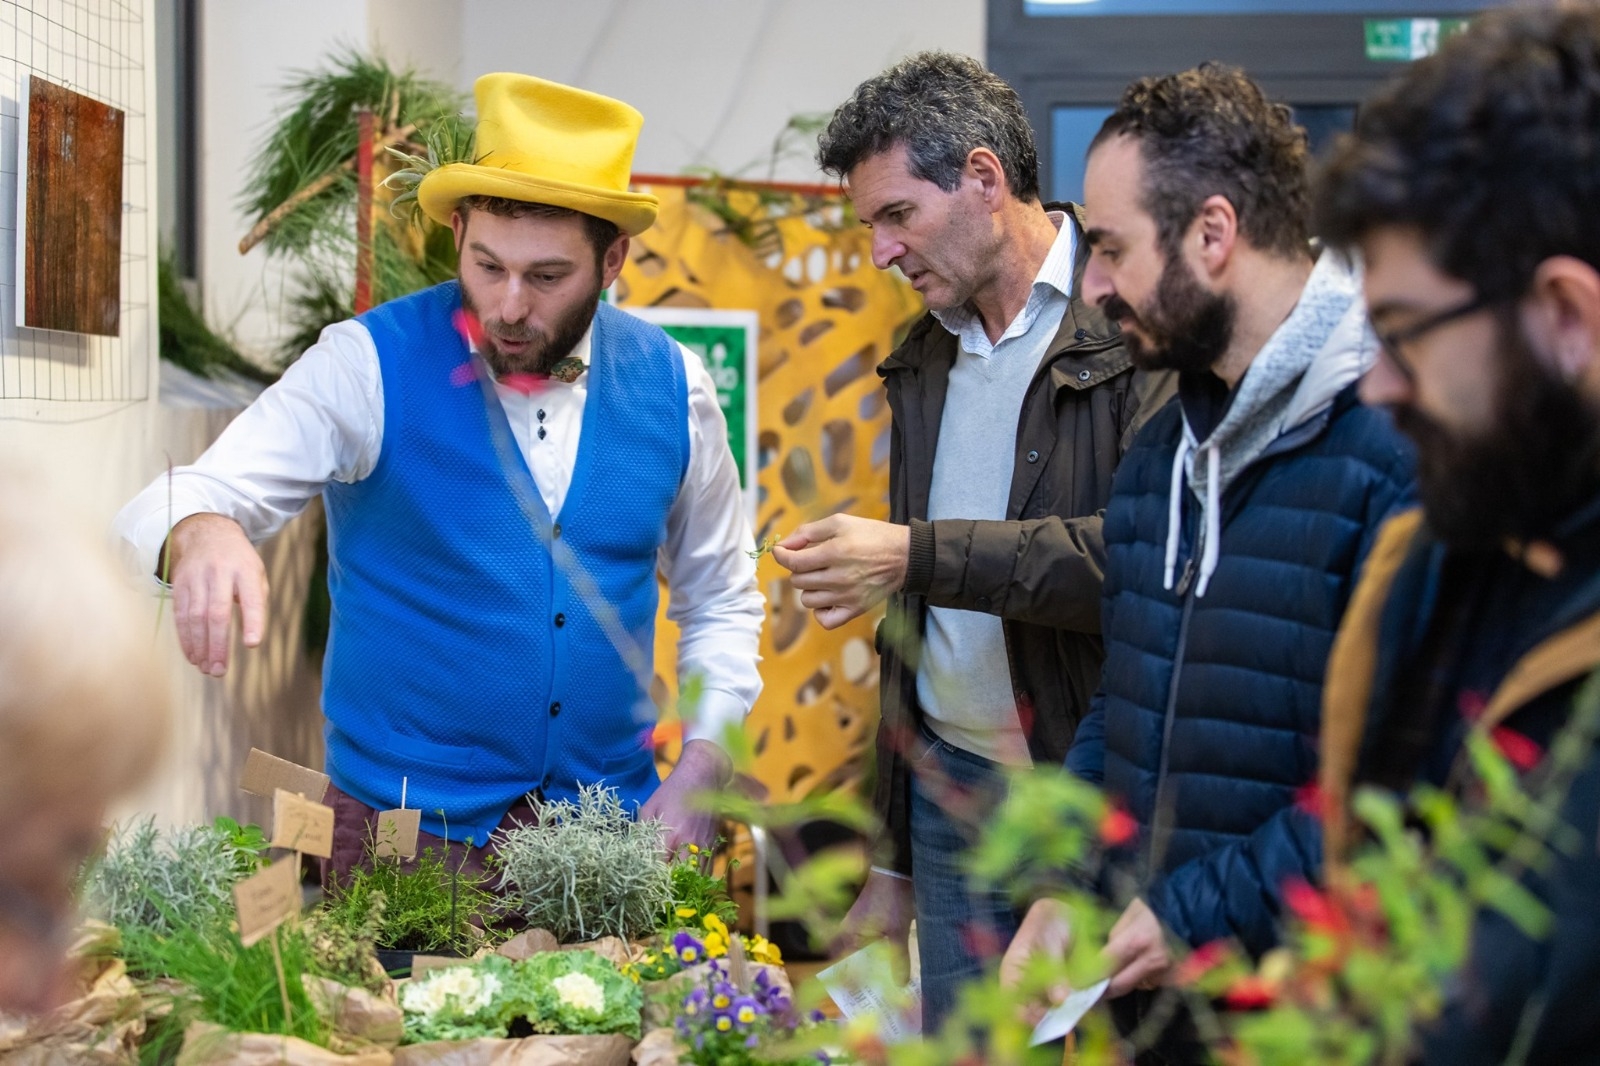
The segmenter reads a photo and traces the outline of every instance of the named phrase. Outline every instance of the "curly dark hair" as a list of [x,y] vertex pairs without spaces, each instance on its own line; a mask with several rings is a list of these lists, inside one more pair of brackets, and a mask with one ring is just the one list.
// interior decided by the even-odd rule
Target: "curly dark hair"
[[817,161],[824,172],[842,179],[863,160],[903,144],[909,153],[911,174],[948,192],[956,188],[970,152],[980,147],[992,150],[1000,162],[1010,193],[1029,203],[1039,200],[1038,159],[1034,136],[1017,92],[1008,84],[969,56],[928,50],[912,56],[858,86],[850,98],[837,109],[819,139]]
[[1600,268],[1600,9],[1575,8],[1503,9],[1476,18],[1468,30],[1447,40],[1436,55],[1416,62],[1363,107],[1354,132],[1336,142],[1317,179],[1318,232],[1331,244],[1349,248],[1377,227],[1415,227],[1425,238],[1431,259],[1441,271],[1472,284],[1487,298],[1513,298],[1524,293],[1540,261],[1566,253]]
[[1163,252],[1171,256],[1207,198],[1220,194],[1233,205],[1242,235],[1256,248],[1287,256],[1307,255],[1309,235],[1309,153],[1306,132],[1294,124],[1289,106],[1270,101],[1260,87],[1236,67],[1209,63],[1180,73],[1141,79],[1126,88],[1115,112],[1106,119],[1090,146],[1090,152],[1112,137],[1127,136],[1139,142],[1145,172],[1143,205],[1156,222]]

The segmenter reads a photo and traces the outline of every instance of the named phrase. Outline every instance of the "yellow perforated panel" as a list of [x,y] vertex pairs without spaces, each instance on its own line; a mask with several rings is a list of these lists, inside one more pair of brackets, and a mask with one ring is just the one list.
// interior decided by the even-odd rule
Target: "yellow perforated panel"
[[[777,219],[777,238],[757,242],[760,252],[733,237],[715,214],[689,202],[680,187],[653,187],[662,207],[656,226],[634,240],[631,257],[614,292],[619,305],[755,309],[760,315],[758,418],[760,502],[755,536],[785,535],[803,522],[841,510],[876,519],[887,517],[888,410],[875,366],[887,356],[901,328],[921,310],[921,302],[903,281],[872,267],[869,235],[861,226],[838,227],[844,213],[838,202],[805,216]],[[801,798],[821,786],[855,785],[877,714],[877,659],[872,646],[876,614],[828,632],[801,607],[782,567],[765,555],[757,571],[767,602],[767,620],[761,643],[765,689],[747,724],[756,757],[750,772],[770,789],[774,803]],[[656,646],[657,695],[662,706],[673,706],[677,629],[666,620],[664,599]],[[735,191],[730,207],[749,214],[759,210],[755,193]],[[669,765],[678,751],[674,742],[658,753]]]

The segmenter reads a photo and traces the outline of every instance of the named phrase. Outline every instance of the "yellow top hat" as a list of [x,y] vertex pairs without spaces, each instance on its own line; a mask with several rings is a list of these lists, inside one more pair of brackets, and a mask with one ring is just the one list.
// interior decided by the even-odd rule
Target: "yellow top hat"
[[654,223],[659,202],[653,196],[628,191],[632,159],[643,117],[635,108],[611,98],[526,75],[496,72],[479,77],[475,84],[478,118],[475,140],[476,163],[449,163],[428,173],[418,187],[418,201],[426,215],[446,226],[460,198],[483,195],[564,207],[612,221],[630,236],[641,233]]

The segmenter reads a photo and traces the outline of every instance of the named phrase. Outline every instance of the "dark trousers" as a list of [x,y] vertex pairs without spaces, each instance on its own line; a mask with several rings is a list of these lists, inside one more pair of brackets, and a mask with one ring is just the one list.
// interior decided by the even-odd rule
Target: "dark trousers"
[[955,1007],[961,985],[979,978],[1003,954],[1019,926],[1019,916],[1007,893],[971,886],[964,868],[966,854],[977,844],[982,829],[1006,794],[1005,767],[947,743],[923,730],[923,748],[914,761],[911,809],[912,866],[923,1004],[923,1033],[936,1034]]

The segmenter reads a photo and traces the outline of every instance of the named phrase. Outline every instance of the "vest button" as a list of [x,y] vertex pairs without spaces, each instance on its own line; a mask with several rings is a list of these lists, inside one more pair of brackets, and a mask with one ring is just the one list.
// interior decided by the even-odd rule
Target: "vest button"
[[554,625],[558,628],[564,627],[566,619],[564,613],[557,613],[554,618]]
[[1080,328],[1075,331],[1075,339],[1082,341],[1088,337],[1088,330]]
[[559,539],[563,530],[559,523],[555,523],[552,528],[552,533],[554,538]]
[[1039,452],[1036,450],[1031,450],[1026,454],[1026,459],[1030,464],[1037,463],[1039,456]]
[[558,700],[550,705],[549,713],[553,717],[559,716],[561,709],[561,703]]

